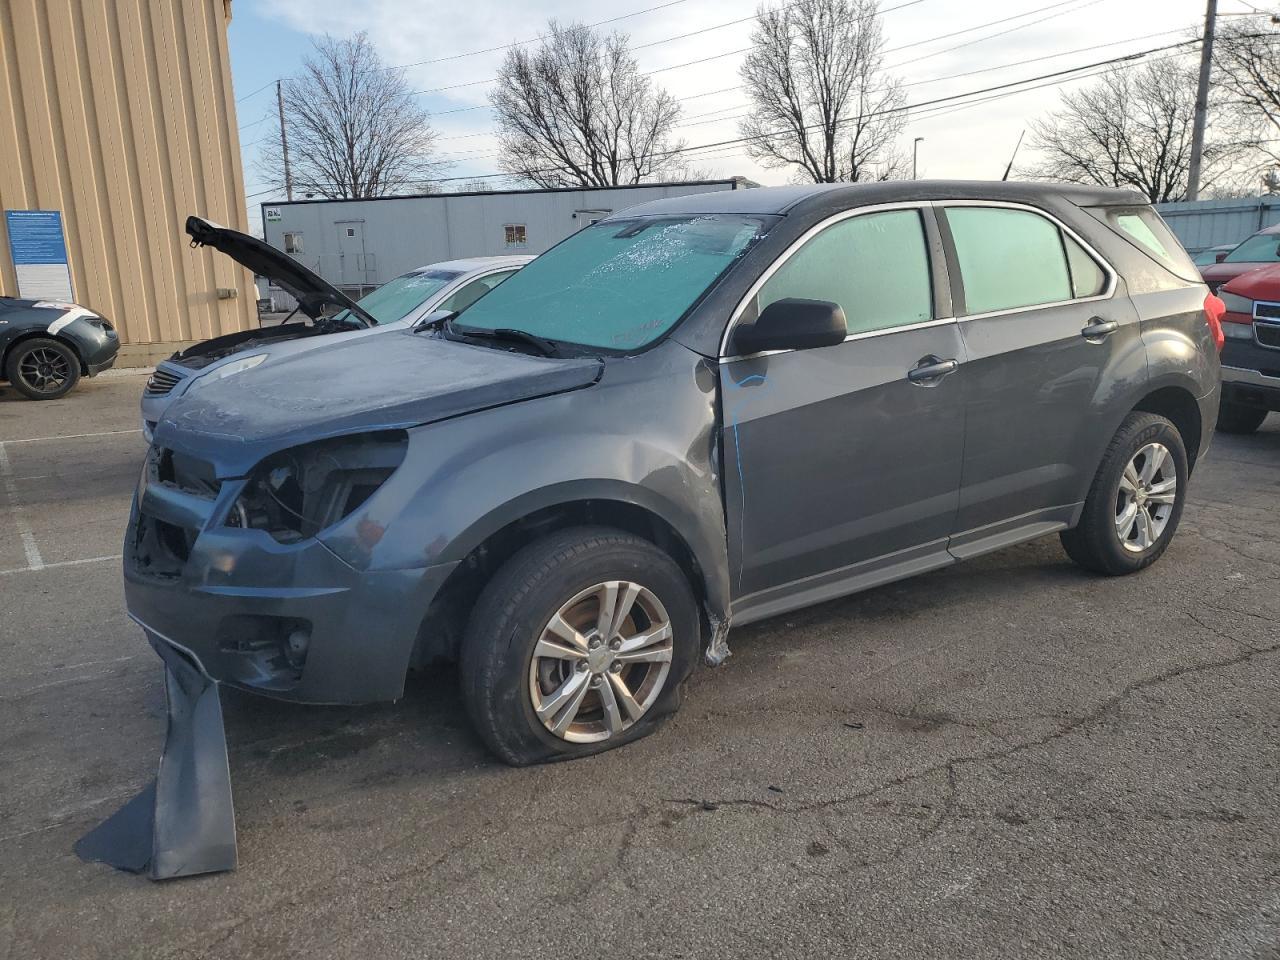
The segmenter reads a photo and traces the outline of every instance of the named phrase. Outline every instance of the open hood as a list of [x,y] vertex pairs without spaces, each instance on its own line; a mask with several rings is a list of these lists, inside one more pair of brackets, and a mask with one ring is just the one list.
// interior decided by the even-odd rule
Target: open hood
[[209,246],[228,256],[255,273],[266,277],[296,298],[302,311],[313,320],[320,320],[325,306],[350,311],[354,326],[368,327],[377,326],[377,320],[339,290],[283,252],[254,237],[221,226],[196,216],[188,216],[185,228],[194,246]]

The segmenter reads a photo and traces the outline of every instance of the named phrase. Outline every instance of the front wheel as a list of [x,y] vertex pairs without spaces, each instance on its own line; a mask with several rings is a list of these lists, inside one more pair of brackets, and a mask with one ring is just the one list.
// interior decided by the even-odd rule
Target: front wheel
[[1250,434],[1256,431],[1267,417],[1268,412],[1265,408],[1252,407],[1228,401],[1223,401],[1220,406],[1216,427],[1220,431],[1229,434]]
[[1153,413],[1133,412],[1125,419],[1109,446],[1095,476],[1077,526],[1059,535],[1069,557],[1087,570],[1113,576],[1137,572],[1155,562],[1166,549],[1178,525],[1185,500],[1189,464],[1180,432],[1168,419]]
[[77,383],[81,375],[79,359],[74,351],[64,343],[50,338],[34,338],[18,344],[11,352],[5,365],[5,375],[12,385],[25,396],[34,400],[58,399],[69,392]]
[[520,550],[503,566],[483,590],[470,619],[462,647],[460,669],[465,701],[474,726],[491,751],[507,763],[518,765],[581,756],[618,746],[652,733],[679,705],[681,685],[694,665],[698,644],[698,615],[687,577],[673,560],[648,541],[615,529],[580,527],[555,533]]

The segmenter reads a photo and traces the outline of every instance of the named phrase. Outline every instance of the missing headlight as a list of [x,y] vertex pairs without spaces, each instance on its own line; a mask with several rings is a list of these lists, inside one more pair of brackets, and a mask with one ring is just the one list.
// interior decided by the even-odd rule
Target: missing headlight
[[256,467],[227,517],[227,526],[264,530],[281,543],[289,543],[312,537],[351,514],[370,498],[402,462],[407,448],[407,434],[403,431],[384,431],[325,440],[285,450],[266,458]]

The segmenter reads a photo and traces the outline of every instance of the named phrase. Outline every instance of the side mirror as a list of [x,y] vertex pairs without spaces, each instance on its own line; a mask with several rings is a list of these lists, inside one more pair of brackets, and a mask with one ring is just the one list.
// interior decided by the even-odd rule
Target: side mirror
[[1215,256],[1215,263],[1220,263],[1224,262],[1226,258],[1230,251],[1219,251]]
[[799,350],[830,346],[843,342],[848,334],[846,317],[841,307],[834,302],[793,298],[784,298],[769,304],[752,324],[740,325],[734,332],[733,349],[736,355],[745,355],[774,350]]

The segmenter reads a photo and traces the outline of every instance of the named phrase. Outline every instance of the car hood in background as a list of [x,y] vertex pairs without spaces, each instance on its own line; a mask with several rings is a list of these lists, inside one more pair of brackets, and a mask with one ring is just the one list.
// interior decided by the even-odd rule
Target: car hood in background
[[1273,265],[1268,267],[1257,269],[1241,274],[1223,285],[1224,291],[1252,300],[1258,300],[1280,302],[1280,265]]
[[329,437],[372,430],[411,427],[493,407],[587,387],[598,380],[604,365],[598,358],[548,358],[444,340],[430,335],[406,331],[346,340],[323,350],[312,350],[212,383],[173,402],[155,430],[155,442],[213,463],[218,477],[242,476],[265,456],[283,448]]
[[254,237],[221,226],[199,217],[189,216],[186,222],[186,231],[195,245],[212,247],[259,275],[263,275],[291,294],[298,302],[301,310],[313,320],[320,319],[326,306],[352,312],[364,326],[377,326],[377,321],[342,292],[283,252]]
[[1242,262],[1232,263],[1225,262],[1207,265],[1200,270],[1205,283],[1215,290],[1222,285],[1244,274],[1271,266],[1273,264],[1253,262]]

